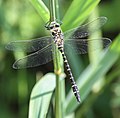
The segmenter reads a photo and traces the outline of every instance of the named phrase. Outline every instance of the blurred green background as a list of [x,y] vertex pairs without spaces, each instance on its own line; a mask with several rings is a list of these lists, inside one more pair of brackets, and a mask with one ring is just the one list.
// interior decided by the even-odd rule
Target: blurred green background
[[[4,46],[10,41],[19,40],[30,39],[48,35],[43,25],[45,24],[32,5],[29,0],[1,0],[0,3],[0,118],[26,118],[28,115],[29,100],[31,91],[36,82],[36,73],[40,74],[41,76],[49,72],[53,72],[53,63],[51,62],[42,66],[30,69],[14,70],[12,67],[13,62],[18,58],[19,58],[24,54],[19,52],[19,56],[16,52],[11,53],[10,51],[6,50]],[[78,118],[120,118],[120,62],[118,58],[115,63],[107,73],[106,78],[113,76],[115,78],[110,83],[97,93],[91,93],[75,111],[75,117]],[[104,27],[103,32],[103,36],[107,37],[113,40],[116,38],[120,31],[120,14],[119,16],[120,8],[120,0],[102,0],[98,6],[99,16],[106,16],[108,19],[108,21]],[[61,3],[60,8],[60,15],[62,19],[66,11],[71,4],[72,0],[60,0]],[[87,67],[89,60],[87,55],[80,55],[80,61],[82,67],[78,74],[76,71],[76,77]],[[67,91],[70,87],[70,86],[66,80],[66,87]],[[49,1],[45,0],[45,2],[48,7],[48,2]],[[79,115],[79,110],[81,111],[81,115]],[[71,65],[74,65],[73,60],[72,63]]]

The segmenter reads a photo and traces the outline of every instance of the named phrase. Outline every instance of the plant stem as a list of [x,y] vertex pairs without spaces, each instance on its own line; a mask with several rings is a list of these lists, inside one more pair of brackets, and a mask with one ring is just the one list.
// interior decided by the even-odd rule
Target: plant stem
[[[95,67],[98,61],[100,53],[101,53],[102,48],[102,44],[101,40],[97,40],[98,41],[90,42],[89,42],[89,54],[90,64],[91,62],[93,69]],[[95,90],[99,91],[104,81],[104,77],[100,79],[98,79],[100,80],[96,82],[93,87],[93,90]],[[99,16],[99,15],[98,11],[99,13],[97,6],[94,11],[92,13],[89,18],[89,19],[91,22],[93,18],[94,19]],[[89,38],[93,39],[91,38],[95,38],[98,39],[96,38],[100,39],[98,38],[102,37],[101,30],[95,32],[91,35],[90,36]],[[92,52],[93,51],[90,51],[91,50],[96,47],[100,47],[99,50],[96,50]],[[94,24],[96,27],[99,26],[99,22],[96,22],[98,23]],[[88,26],[91,27],[93,26]]]
[[55,21],[56,17],[55,8],[55,0],[50,0],[50,21]]
[[[102,46],[101,40],[97,40],[93,42],[89,42],[89,54],[88,52],[89,56],[90,62],[93,66],[93,68],[96,64],[98,60],[101,50],[102,50]],[[99,18],[98,8],[96,7],[95,9],[91,14],[89,18],[89,21],[93,21],[92,20],[97,18],[98,16]],[[99,39],[102,35],[100,30],[96,31],[95,32],[91,34],[89,38],[92,39],[96,39],[94,38],[98,39],[97,38]],[[93,24],[94,25],[97,27],[98,25],[99,27],[99,20],[98,22]],[[94,50],[95,47],[97,49],[97,47],[100,47],[101,47],[101,48],[99,48],[99,50]],[[89,28],[93,27],[89,25]],[[90,51],[93,50],[95,51]]]
[[[63,116],[63,112],[62,103],[64,100],[63,101],[64,97],[64,93],[65,93],[63,89],[61,88],[64,88],[64,81],[61,81],[60,76],[63,71],[63,63],[62,58],[59,51],[58,50],[56,46],[54,46],[55,50],[54,48],[55,52],[53,56],[55,57],[53,57],[54,61],[54,71],[56,75],[56,83],[55,98],[55,118],[62,118]],[[55,21],[57,18],[59,21],[59,7],[58,0],[50,0],[50,21]]]

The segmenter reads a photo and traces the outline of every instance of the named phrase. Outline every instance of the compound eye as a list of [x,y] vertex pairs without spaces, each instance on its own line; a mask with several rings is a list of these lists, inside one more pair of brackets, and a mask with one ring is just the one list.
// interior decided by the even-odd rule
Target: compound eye
[[48,27],[51,29],[53,29],[53,26]]
[[59,24],[56,24],[55,27],[59,27]]

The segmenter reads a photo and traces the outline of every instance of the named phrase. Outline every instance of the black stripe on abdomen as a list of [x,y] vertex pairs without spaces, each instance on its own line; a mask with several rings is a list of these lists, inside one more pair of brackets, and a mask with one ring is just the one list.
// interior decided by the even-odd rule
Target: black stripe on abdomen
[[76,84],[73,76],[68,62],[66,56],[64,52],[63,47],[59,46],[58,48],[60,51],[62,55],[66,68],[69,75],[72,87],[73,92],[78,102],[82,101],[80,99],[80,97],[79,90]]

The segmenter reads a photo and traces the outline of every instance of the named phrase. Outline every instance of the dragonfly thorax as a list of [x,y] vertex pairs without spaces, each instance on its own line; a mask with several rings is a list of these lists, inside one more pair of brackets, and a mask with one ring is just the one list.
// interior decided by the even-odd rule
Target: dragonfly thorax
[[55,43],[58,45],[63,45],[63,35],[62,31],[60,27],[60,24],[54,21],[50,23],[49,28],[50,31]]

